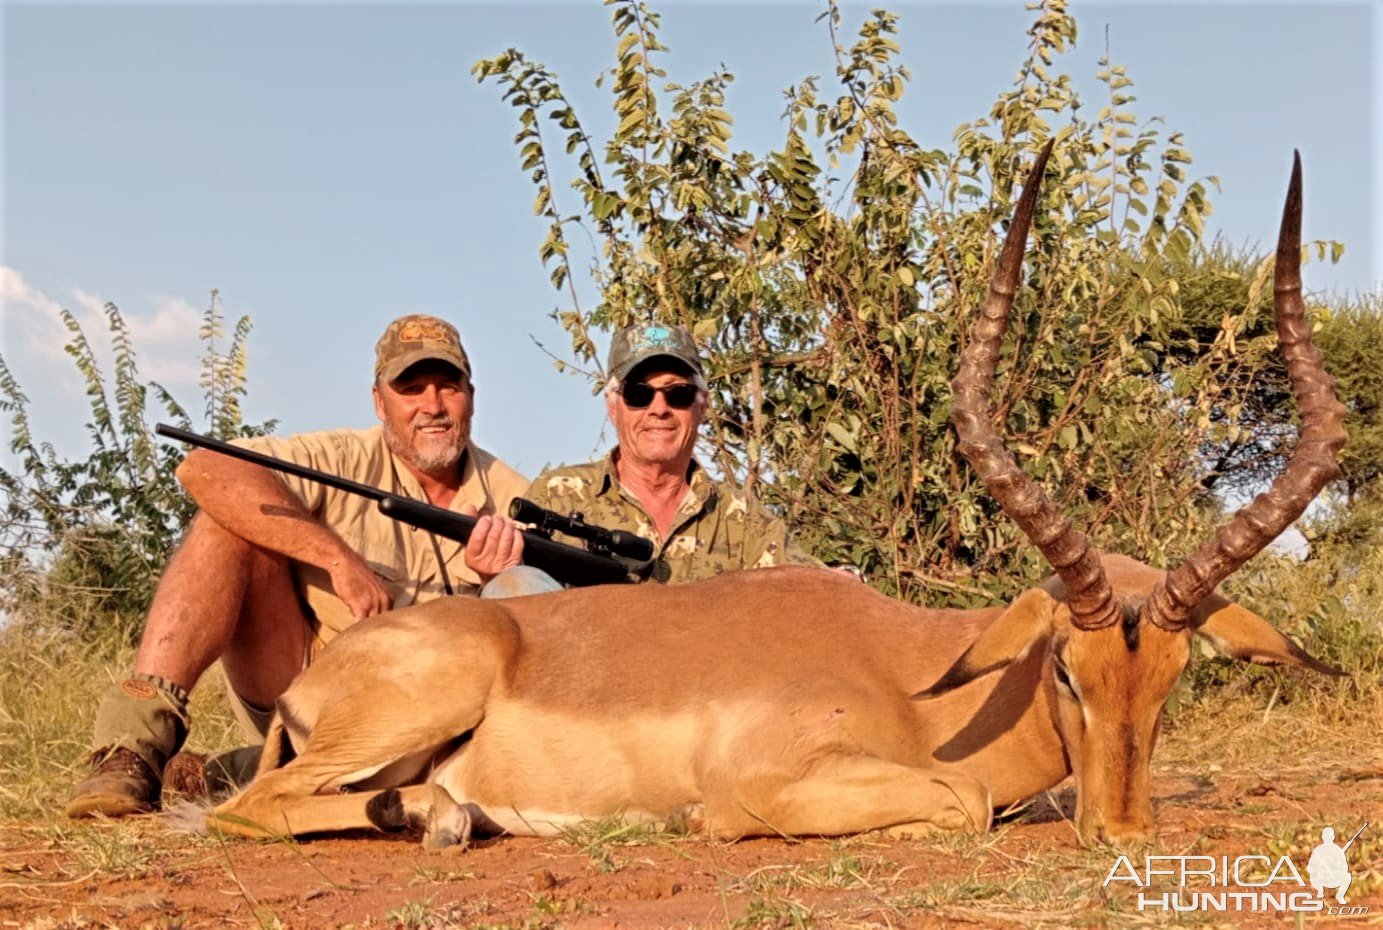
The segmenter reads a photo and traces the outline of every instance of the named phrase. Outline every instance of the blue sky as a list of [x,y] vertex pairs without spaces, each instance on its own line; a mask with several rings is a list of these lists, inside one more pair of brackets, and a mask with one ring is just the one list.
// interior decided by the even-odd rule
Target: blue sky
[[[601,406],[581,381],[556,373],[536,341],[564,354],[566,337],[546,316],[567,300],[551,289],[535,254],[545,228],[530,212],[534,191],[517,164],[514,115],[492,84],[478,85],[468,72],[475,60],[513,46],[556,70],[589,130],[610,127],[609,92],[593,85],[614,54],[608,9],[584,2],[475,4],[5,3],[3,26],[3,181],[0,185],[0,287],[2,352],[32,400],[38,434],[70,452],[81,451],[82,385],[65,356],[55,308],[67,307],[98,337],[100,303],[117,302],[133,325],[142,372],[196,403],[197,320],[211,288],[220,289],[227,318],[251,315],[249,418],[279,418],[281,432],[373,423],[369,390],[373,342],[391,317],[416,310],[446,316],[459,326],[477,372],[476,438],[531,476],[545,464],[587,459],[608,443]],[[1310,265],[1307,286],[1351,293],[1383,282],[1379,165],[1380,7],[1379,3],[1077,3],[1082,40],[1059,64],[1096,105],[1096,62],[1106,44],[1135,81],[1136,113],[1184,131],[1196,173],[1222,179],[1210,226],[1238,245],[1272,241],[1294,146],[1304,154],[1307,238],[1343,240],[1349,249],[1339,266]],[[723,64],[737,75],[727,107],[736,118],[734,146],[762,153],[781,139],[781,90],[811,73],[829,82],[832,64],[819,4],[804,2],[660,5],[670,80],[689,82]],[[902,13],[901,45],[915,78],[903,106],[903,125],[925,143],[945,148],[957,123],[979,117],[1012,81],[1024,54],[1029,17],[1020,1],[942,4],[911,1],[881,4]],[[847,7],[847,30],[852,33],[865,7]]]

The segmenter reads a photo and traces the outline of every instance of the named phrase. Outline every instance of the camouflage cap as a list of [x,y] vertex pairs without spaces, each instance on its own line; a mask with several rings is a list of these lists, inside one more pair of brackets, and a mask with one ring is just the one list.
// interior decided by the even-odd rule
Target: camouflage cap
[[411,365],[424,360],[441,360],[455,366],[468,378],[472,375],[468,358],[462,346],[456,328],[444,320],[425,314],[410,314],[398,318],[390,323],[376,345],[375,377],[391,382],[397,378]]
[[645,323],[628,326],[616,333],[612,341],[607,368],[610,377],[622,382],[635,366],[651,358],[664,356],[674,358],[690,368],[698,384],[704,386],[704,376],[699,352],[691,335],[681,327],[659,324]]

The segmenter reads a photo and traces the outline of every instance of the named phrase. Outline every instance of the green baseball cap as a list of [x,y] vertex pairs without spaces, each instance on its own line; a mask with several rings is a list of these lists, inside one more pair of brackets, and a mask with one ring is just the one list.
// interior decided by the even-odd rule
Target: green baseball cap
[[704,387],[705,381],[699,352],[691,335],[680,327],[665,324],[643,323],[625,327],[613,336],[607,367],[610,377],[622,382],[634,367],[649,359],[664,356],[676,359],[691,370],[700,386]]
[[375,377],[391,382],[398,378],[407,368],[423,360],[439,360],[449,363],[470,379],[471,368],[455,327],[440,318],[422,314],[410,314],[398,318],[390,323],[376,345]]

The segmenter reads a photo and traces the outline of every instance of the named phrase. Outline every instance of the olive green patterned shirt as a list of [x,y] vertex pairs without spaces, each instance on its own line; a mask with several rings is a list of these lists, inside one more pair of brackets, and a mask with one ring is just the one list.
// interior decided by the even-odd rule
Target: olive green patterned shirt
[[[689,488],[680,505],[666,540],[660,539],[650,517],[636,498],[618,484],[612,456],[588,464],[550,469],[536,477],[525,496],[538,505],[565,516],[580,512],[586,523],[608,529],[629,531],[652,541],[658,558],[666,565],[666,572],[654,576],[673,584],[693,581],[728,571],[788,564],[821,566],[821,562],[806,554],[790,539],[785,524],[744,491],[733,489],[711,479],[697,462],[691,462]],[[559,533],[553,537],[576,546],[582,543]]]

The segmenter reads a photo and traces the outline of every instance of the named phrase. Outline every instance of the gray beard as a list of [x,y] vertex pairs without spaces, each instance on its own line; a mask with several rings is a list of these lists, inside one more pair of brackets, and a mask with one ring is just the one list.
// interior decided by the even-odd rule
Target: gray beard
[[466,444],[464,440],[458,441],[455,445],[444,447],[431,446],[421,450],[414,447],[407,437],[395,430],[392,425],[386,424],[384,430],[386,444],[394,455],[426,474],[439,476],[456,467],[464,454]]

